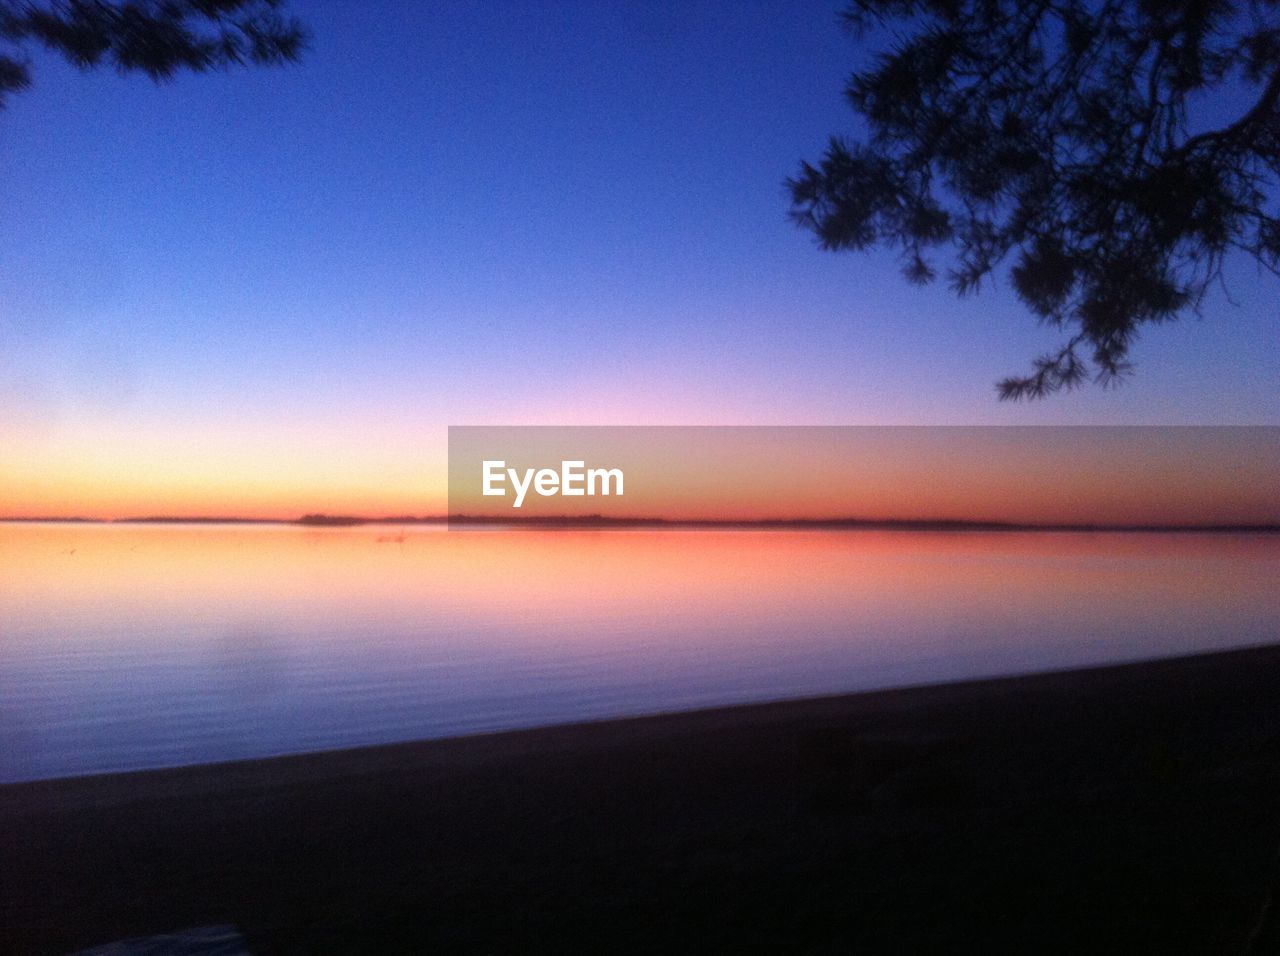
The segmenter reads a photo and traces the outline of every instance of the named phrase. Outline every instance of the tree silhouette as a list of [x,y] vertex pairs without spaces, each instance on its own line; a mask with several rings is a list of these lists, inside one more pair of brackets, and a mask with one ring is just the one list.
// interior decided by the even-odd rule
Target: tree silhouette
[[[1002,399],[1035,398],[1094,379],[1106,385],[1130,370],[1129,351],[1139,329],[1198,307],[1232,249],[1243,251],[1272,273],[1280,274],[1280,224],[1275,203],[1280,167],[1280,0],[858,0],[842,16],[857,35],[892,30],[895,44],[847,83],[847,100],[866,122],[870,135],[864,143],[834,138],[817,167],[805,162],[790,186],[793,219],[814,233],[822,249],[899,248],[908,280],[920,284],[936,278],[935,254],[947,256],[949,285],[959,294],[971,293],[1004,265],[1018,297],[1041,320],[1066,330],[1062,349],[1036,359],[1031,374],[1004,379],[996,386]],[[1223,110],[1203,106],[1214,97],[1236,104],[1228,121],[1209,122]]]
[[9,0],[0,0],[0,38],[9,48],[0,54],[0,108],[9,95],[31,85],[30,66],[22,48],[34,42],[58,53],[80,68],[90,69],[109,63],[121,74],[140,71],[159,82],[182,70],[197,72],[243,64],[269,65],[297,60],[307,37],[299,21],[281,15],[282,0]]

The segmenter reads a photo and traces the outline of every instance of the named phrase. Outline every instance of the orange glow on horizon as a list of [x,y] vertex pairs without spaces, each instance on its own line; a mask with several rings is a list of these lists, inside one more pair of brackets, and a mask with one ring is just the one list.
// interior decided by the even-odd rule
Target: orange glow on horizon
[[1135,444],[1124,430],[1056,429],[1042,433],[997,429],[871,429],[855,436],[847,447],[833,447],[825,430],[785,429],[782,447],[753,440],[748,429],[694,430],[663,445],[628,449],[620,438],[612,455],[628,468],[628,490],[624,498],[549,498],[531,502],[518,513],[491,499],[451,497],[443,444],[367,441],[364,455],[297,439],[236,434],[174,444],[161,438],[130,444],[108,433],[79,452],[21,447],[0,461],[0,518],[28,517],[110,519],[162,516],[293,520],[305,514],[441,517],[448,511],[504,518],[554,514],[692,520],[832,519],[1005,521],[1031,523],[1170,524],[1280,524],[1280,502],[1272,492],[1280,466],[1280,429],[1170,430],[1168,443]]

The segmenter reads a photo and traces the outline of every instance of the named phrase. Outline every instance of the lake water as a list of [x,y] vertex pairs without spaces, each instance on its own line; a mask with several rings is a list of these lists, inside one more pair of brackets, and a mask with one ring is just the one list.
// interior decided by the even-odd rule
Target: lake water
[[0,525],[0,782],[233,759],[715,705],[843,692],[1164,656],[1280,640],[1280,537],[1241,535],[818,531],[446,531],[439,529],[79,525]]

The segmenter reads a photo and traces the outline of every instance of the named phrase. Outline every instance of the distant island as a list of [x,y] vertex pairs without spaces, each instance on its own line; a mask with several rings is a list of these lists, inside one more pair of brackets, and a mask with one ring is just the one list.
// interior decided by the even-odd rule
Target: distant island
[[1280,533],[1280,525],[1265,523],[1144,524],[1007,522],[976,519],[893,519],[846,517],[769,519],[673,519],[654,517],[613,517],[597,514],[579,516],[559,515],[502,517],[463,514],[422,516],[363,516],[310,513],[294,519],[270,519],[235,516],[141,516],[111,519],[66,517],[17,516],[0,518],[0,523],[163,524],[238,525],[277,525],[328,528],[379,526],[432,525],[465,528],[488,527],[550,529],[677,529],[836,530],[1066,532],[1193,533]]

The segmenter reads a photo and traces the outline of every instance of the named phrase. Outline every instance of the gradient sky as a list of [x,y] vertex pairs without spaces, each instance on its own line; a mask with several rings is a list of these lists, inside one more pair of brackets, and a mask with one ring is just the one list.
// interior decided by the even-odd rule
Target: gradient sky
[[35,85],[0,114],[0,513],[116,515],[165,512],[285,516],[307,511],[424,512],[442,510],[447,424],[1280,423],[1278,285],[1242,262],[1227,268],[1234,305],[1215,292],[1201,317],[1149,332],[1135,350],[1140,374],[1117,390],[1092,389],[1032,406],[997,404],[991,384],[1057,342],[999,288],[967,301],[905,284],[891,255],[825,255],[786,220],[785,178],[833,133],[858,131],[840,93],[859,51],[835,23],[839,2],[381,3],[293,0],[315,37],[302,66],[183,78],[162,86],[36,59]]

